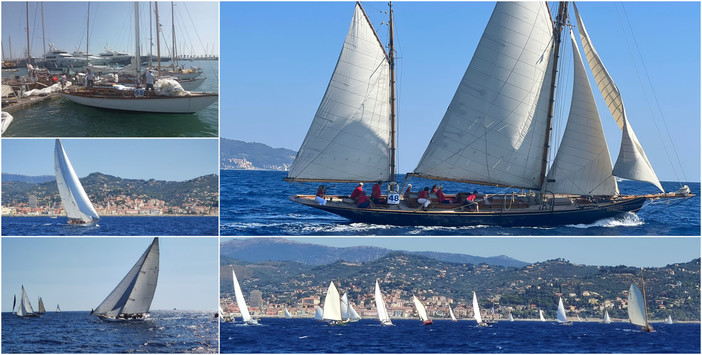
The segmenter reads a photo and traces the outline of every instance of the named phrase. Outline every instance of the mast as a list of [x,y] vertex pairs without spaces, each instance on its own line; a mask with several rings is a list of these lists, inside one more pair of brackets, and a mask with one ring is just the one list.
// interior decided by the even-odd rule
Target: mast
[[42,1],[41,5],[41,9],[42,27],[42,35],[43,47],[43,51],[44,55],[43,56],[44,64],[46,67],[46,48],[45,37],[44,18],[44,6],[43,8],[44,3]]
[[86,35],[86,67],[89,66],[89,29],[90,9],[90,2],[88,2],[88,14],[87,18]]
[[29,2],[26,2],[26,21],[27,25],[26,29],[27,39],[27,65],[30,65],[31,61],[30,46],[29,24],[29,20],[28,13]]
[[174,3],[175,2],[171,1],[171,14],[172,20],[171,18],[172,24],[172,45],[173,49],[172,52],[173,56],[172,60],[175,72],[177,64],[176,40],[176,38],[174,20]]
[[549,105],[547,117],[546,132],[543,153],[543,158],[540,176],[541,180],[540,186],[543,190],[546,176],[546,170],[548,162],[548,155],[550,135],[552,130],[551,126],[553,115],[555,100],[555,94],[558,68],[559,54],[561,39],[562,29],[566,22],[568,3],[566,2],[560,2],[559,5],[558,12],[554,26],[554,38],[555,42],[554,53],[554,62],[553,66],[551,88],[549,98]]
[[141,64],[140,63],[140,45],[139,36],[140,38],[139,29],[139,2],[134,1],[135,21],[135,41],[136,45],[135,54],[136,72],[137,80],[137,88],[141,80],[140,75]]
[[642,280],[642,290],[644,301],[644,314],[646,326],[647,327],[649,326],[648,315],[647,304],[646,297],[645,282],[642,274],[641,278]]
[[161,72],[160,73],[161,68],[160,45],[160,21],[158,11],[158,2],[154,2],[155,10],[156,21],[157,33],[157,49],[158,67],[158,71],[157,73],[160,78]]
[[153,3],[149,2],[149,30],[150,34],[149,49],[149,57],[148,64],[149,68],[153,68],[152,61],[153,39],[153,35],[152,31],[153,27],[151,14],[152,12],[152,4]]
[[389,8],[389,61],[390,79],[391,89],[390,93],[391,107],[391,113],[390,117],[391,123],[391,135],[390,139],[391,143],[390,154],[390,181],[395,183],[395,172],[396,168],[395,164],[396,146],[396,142],[395,138],[396,132],[395,89],[395,68],[394,45],[394,37],[393,39],[394,28],[392,2],[388,2]]

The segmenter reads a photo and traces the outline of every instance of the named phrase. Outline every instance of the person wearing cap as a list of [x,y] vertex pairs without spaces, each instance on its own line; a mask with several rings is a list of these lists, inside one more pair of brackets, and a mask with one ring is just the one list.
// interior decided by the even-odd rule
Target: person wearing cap
[[413,185],[409,184],[408,183],[406,191],[404,193],[403,197],[406,199],[410,199],[410,197],[412,186]]
[[149,90],[153,93],[154,89],[154,80],[155,80],[152,70],[148,70],[146,74],[146,91],[148,94]]
[[357,202],[358,198],[362,195],[364,194],[363,188],[363,184],[364,183],[360,182],[359,183],[355,189],[353,191],[350,196],[351,199],[355,202]]
[[425,187],[421,192],[420,190],[417,201],[421,206],[420,206],[423,210],[427,210],[426,209],[430,203],[430,201],[428,197],[430,191],[429,187]]
[[315,200],[318,205],[325,205],[327,201],[326,201],[325,197],[326,189],[324,185],[320,185],[317,192],[316,197],[315,195]]

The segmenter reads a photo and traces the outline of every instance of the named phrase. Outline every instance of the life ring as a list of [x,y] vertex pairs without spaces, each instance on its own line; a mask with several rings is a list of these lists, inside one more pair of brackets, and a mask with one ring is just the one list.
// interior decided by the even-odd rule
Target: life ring
[[399,185],[395,182],[394,181],[388,183],[388,188],[387,186],[388,193],[398,193],[399,191]]

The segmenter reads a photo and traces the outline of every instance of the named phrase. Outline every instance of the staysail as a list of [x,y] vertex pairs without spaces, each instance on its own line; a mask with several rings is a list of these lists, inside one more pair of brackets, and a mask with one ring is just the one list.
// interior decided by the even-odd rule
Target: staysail
[[38,313],[45,313],[46,311],[43,301],[41,297],[39,297],[38,302]]
[[428,321],[428,319],[429,319],[427,314],[426,309],[419,299],[415,296],[413,294],[413,302],[417,311],[419,318],[424,322]]
[[375,290],[375,294],[374,294],[377,312],[378,317],[381,323],[391,325],[392,323],[385,306],[385,303],[383,299],[382,293],[380,289],[378,281],[376,279]]
[[117,318],[126,319],[135,317],[142,318],[149,311],[154,295],[157,284],[159,271],[159,245],[158,238],[155,238],[151,244],[126,275],[115,288],[106,298],[91,314],[103,317],[117,319]]
[[563,323],[567,322],[567,320],[564,306],[562,300],[562,298],[559,298],[559,300],[557,312],[557,320],[559,323]]
[[324,313],[322,318],[325,320],[340,321],[342,320],[341,307],[341,302],[339,292],[331,281],[325,299],[323,309]]
[[621,94],[613,79],[606,69],[602,61],[594,47],[581,18],[577,7],[574,3],[574,8],[579,30],[581,42],[585,51],[586,57],[601,94],[618,126],[623,131],[620,151],[612,173],[622,178],[648,182],[658,187],[660,191],[665,192],[652,167],[627,118],[625,108]]
[[359,3],[357,2],[352,22],[350,26],[335,69],[323,98],[300,149],[287,176],[288,180],[339,181],[386,181],[390,178],[391,155],[390,151],[391,137],[390,64],[384,48]]
[[550,85],[553,61],[553,24],[545,2],[498,2],[484,32],[473,57],[443,118],[414,172],[417,175],[430,178],[536,189],[540,188],[542,177],[541,173],[547,129]]
[[248,323],[252,321],[252,318],[247,307],[244,296],[234,270],[232,270],[234,288],[236,301],[238,306],[244,322]]
[[350,313],[349,304],[348,300],[347,293],[343,293],[345,294],[341,297],[341,313],[342,319],[350,319]]
[[89,223],[95,220],[100,219],[82,186],[61,144],[60,140],[56,139],[55,144],[55,163],[56,179],[60,195],[67,217],[71,220],[80,220],[85,223]]
[[549,171],[545,191],[556,193],[588,195],[618,195],[617,181],[612,174],[612,164],[604,132],[595,101],[573,32],[571,31],[571,40],[573,51],[574,74],[573,93],[568,121],[557,154]]
[[349,304],[349,310],[350,320],[353,322],[360,320],[361,318],[360,316],[350,303]]
[[627,309],[630,322],[634,324],[645,328],[648,324],[646,313],[646,308],[643,294],[641,292],[636,285],[632,283],[629,290],[628,300],[628,304]]

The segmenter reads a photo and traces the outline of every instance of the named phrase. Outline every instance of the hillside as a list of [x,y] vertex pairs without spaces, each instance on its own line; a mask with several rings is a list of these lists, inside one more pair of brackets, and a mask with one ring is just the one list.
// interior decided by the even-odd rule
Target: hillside
[[220,169],[225,170],[230,169],[253,170],[266,170],[287,171],[291,165],[296,155],[296,152],[285,148],[273,148],[262,143],[246,142],[221,138],[220,143]]

